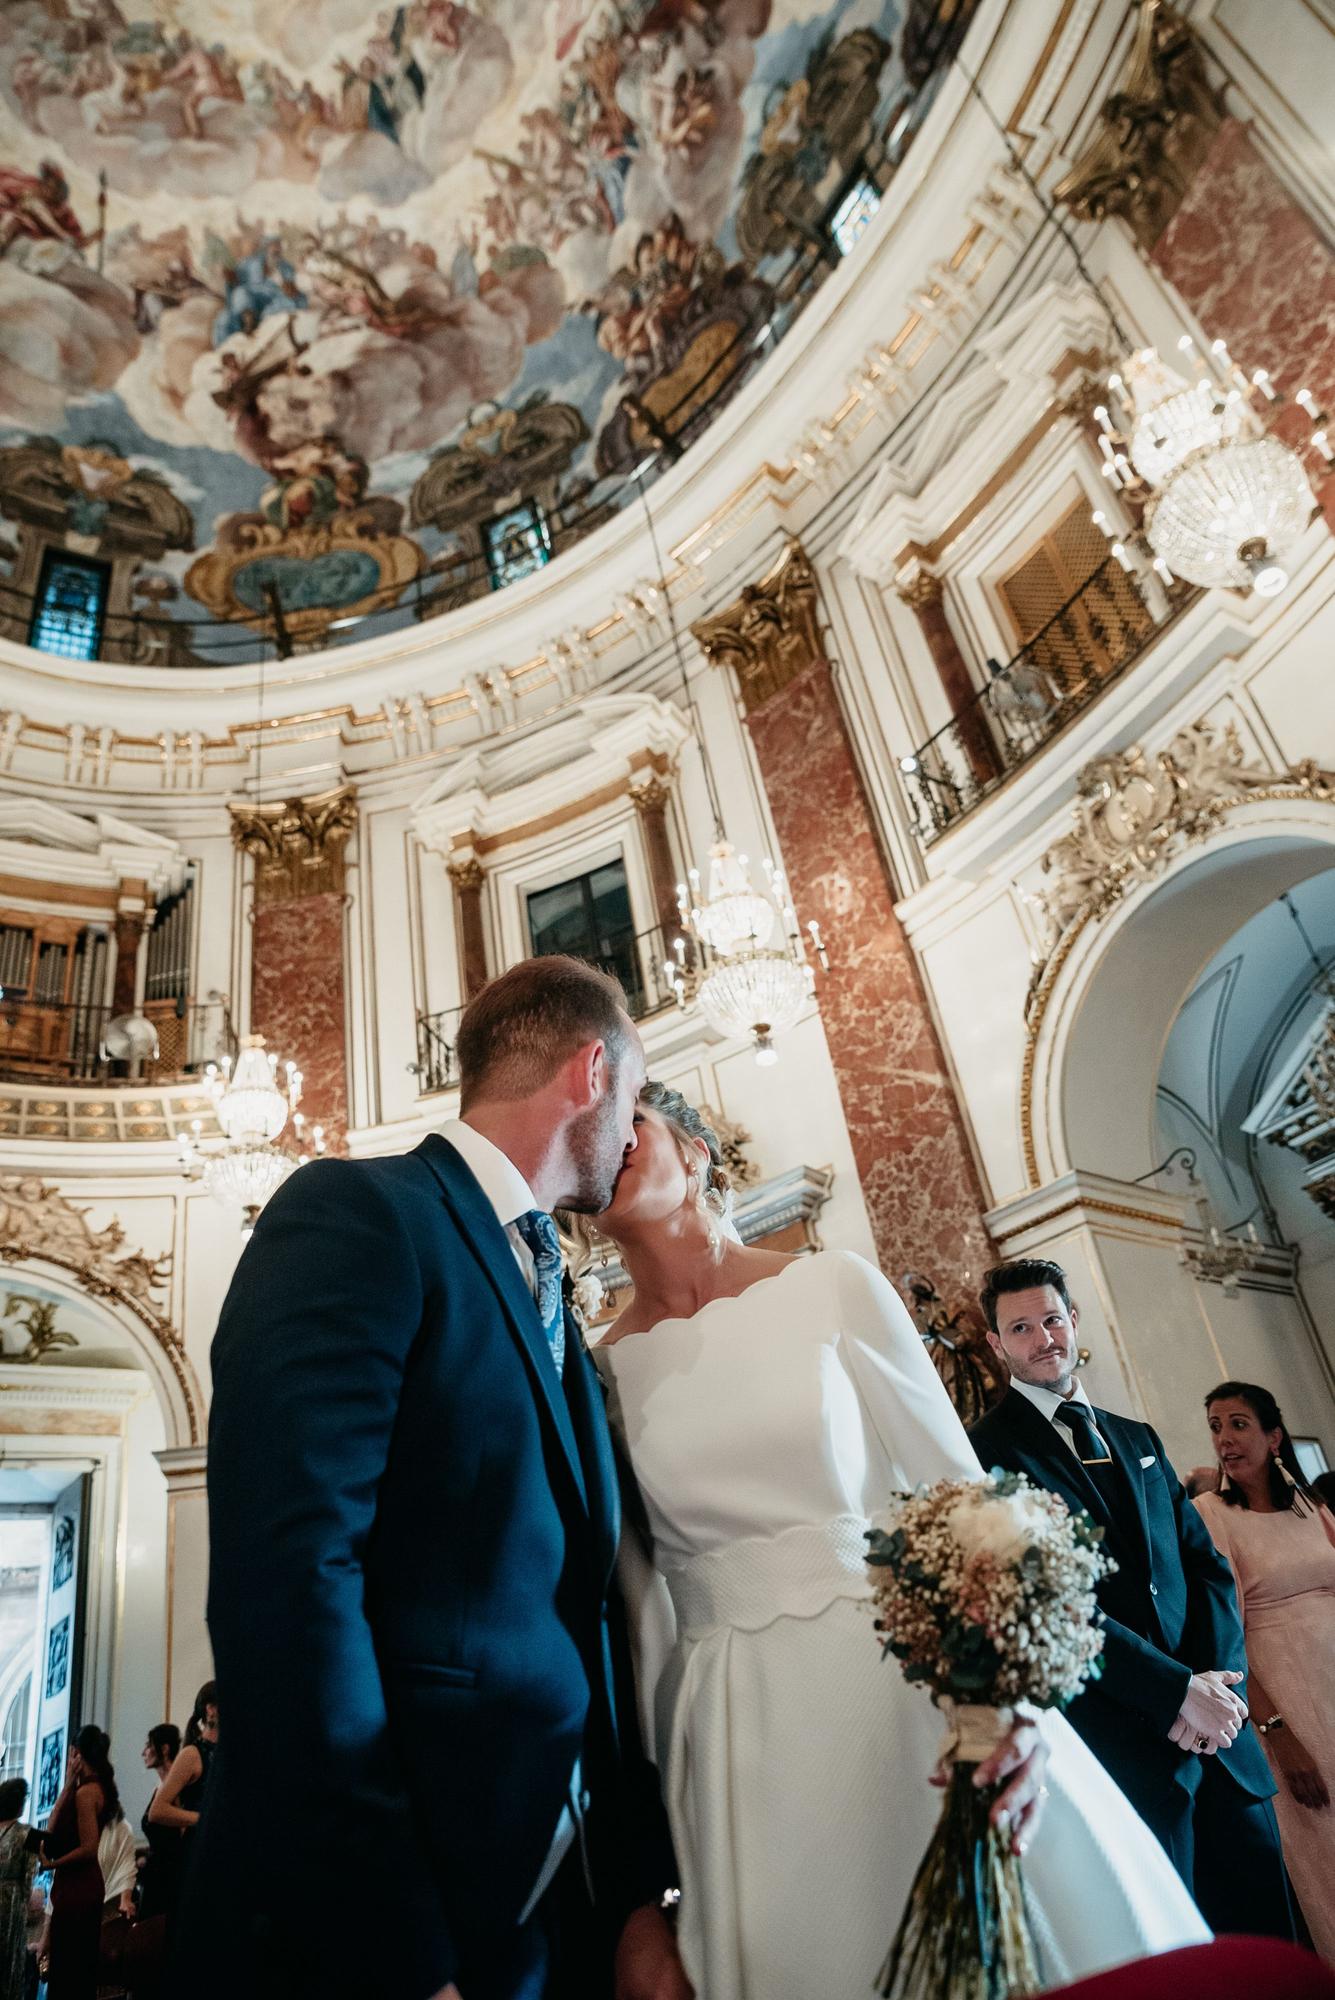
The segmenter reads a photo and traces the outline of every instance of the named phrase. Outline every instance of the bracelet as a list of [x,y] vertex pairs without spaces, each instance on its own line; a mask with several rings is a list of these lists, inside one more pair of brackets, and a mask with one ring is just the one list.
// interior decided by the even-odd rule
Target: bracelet
[[1255,1724],[1258,1734],[1265,1735],[1271,1731],[1283,1729],[1284,1723],[1282,1716],[1276,1713],[1263,1721]]

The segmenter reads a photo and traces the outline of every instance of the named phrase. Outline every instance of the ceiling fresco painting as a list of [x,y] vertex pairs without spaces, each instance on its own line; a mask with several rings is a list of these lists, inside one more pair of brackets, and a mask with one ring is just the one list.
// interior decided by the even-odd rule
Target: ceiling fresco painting
[[884,188],[925,111],[970,0],[431,0],[377,9],[350,0],[8,0],[0,11],[0,513],[24,535],[125,559],[129,603],[186,618],[264,623],[276,594],[298,632],[314,638],[373,604],[449,605],[451,571],[478,553],[476,524],[535,494],[554,521],[554,549],[606,516],[598,482],[627,473],[653,438],[695,436],[743,353],[781,334],[801,302],[793,272],[833,266],[820,226],[851,176],[867,173]]

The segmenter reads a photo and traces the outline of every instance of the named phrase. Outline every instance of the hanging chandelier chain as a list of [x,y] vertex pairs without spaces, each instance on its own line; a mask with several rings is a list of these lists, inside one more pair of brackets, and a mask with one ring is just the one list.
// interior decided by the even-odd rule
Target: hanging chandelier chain
[[715,839],[719,842],[726,837],[721,806],[703,724],[691,685],[667,576],[644,481],[644,462],[636,470],[650,544],[663,598],[668,625],[686,706],[700,753],[707,793],[713,818]]
[[1077,273],[1093,293],[1106,316],[1115,342],[1124,351],[1130,351],[1135,344],[1124,328],[1114,307],[1100,283],[1089,270],[1074,232],[1055,204],[1042,188],[1015,144],[1012,137],[987,100],[976,77],[968,70],[957,52],[954,62],[974,98],[1001,139],[1011,163],[1039,204],[1046,222],[1053,226],[1070,252]]

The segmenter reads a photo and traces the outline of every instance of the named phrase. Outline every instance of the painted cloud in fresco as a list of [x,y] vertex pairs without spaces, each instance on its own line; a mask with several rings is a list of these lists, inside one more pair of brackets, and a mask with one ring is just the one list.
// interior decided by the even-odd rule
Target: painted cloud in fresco
[[21,424],[34,431],[58,426],[71,403],[114,386],[140,346],[130,303],[116,286],[87,267],[67,244],[14,240],[0,265],[0,423]]

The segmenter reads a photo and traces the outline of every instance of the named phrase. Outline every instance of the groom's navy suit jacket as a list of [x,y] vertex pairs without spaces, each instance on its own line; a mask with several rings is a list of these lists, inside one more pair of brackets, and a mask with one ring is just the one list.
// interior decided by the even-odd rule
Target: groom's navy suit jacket
[[578,1758],[592,1802],[587,1824],[596,1901],[612,1923],[676,1879],[655,1776],[641,1757],[612,1575],[619,1525],[616,1475],[597,1375],[571,1320],[559,1377],[533,1301],[493,1209],[457,1150],[434,1135],[409,1155],[363,1162],[318,1161],[296,1173],[265,1208],[225,1301],[215,1341],[208,1475],[211,1551],[208,1615],[219,1686],[221,1729],[180,1928],[182,1992],[374,1994],[425,2000],[448,1981],[492,1992],[497,1943],[512,1940],[552,1842]]
[[[1120,1503],[1113,1507],[1050,1421],[1015,1388],[968,1433],[985,1471],[995,1467],[1027,1475],[1036,1485],[1058,1492],[1073,1508],[1084,1508],[1105,1530],[1106,1546],[1119,1568],[1096,1587],[1105,1638],[1102,1673],[1068,1709],[1069,1720],[1152,1825],[1173,1788],[1197,1789],[1206,1760],[1167,1741],[1193,1673],[1213,1669],[1246,1671],[1244,1641],[1231,1572],[1187,1496],[1156,1434],[1148,1425],[1098,1409],[1093,1414],[1118,1470]],[[1249,1723],[1217,1761],[1248,1797],[1271,1797],[1276,1787],[1261,1746]],[[1236,1691],[1246,1698],[1245,1680]]]

